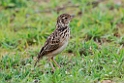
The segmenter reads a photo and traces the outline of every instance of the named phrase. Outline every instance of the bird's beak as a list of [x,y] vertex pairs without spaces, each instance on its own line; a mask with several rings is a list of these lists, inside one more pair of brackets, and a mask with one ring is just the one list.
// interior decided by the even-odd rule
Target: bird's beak
[[71,15],[71,19],[75,17],[75,15]]

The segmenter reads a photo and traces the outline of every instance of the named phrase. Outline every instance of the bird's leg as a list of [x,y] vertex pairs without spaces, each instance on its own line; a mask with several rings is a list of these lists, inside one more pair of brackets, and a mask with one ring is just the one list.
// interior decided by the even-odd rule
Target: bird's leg
[[54,63],[55,63],[58,68],[60,68],[59,64],[55,61],[53,57],[51,58]]
[[55,67],[53,65],[51,61],[53,59],[49,58],[48,59],[53,70],[54,71],[55,71]]

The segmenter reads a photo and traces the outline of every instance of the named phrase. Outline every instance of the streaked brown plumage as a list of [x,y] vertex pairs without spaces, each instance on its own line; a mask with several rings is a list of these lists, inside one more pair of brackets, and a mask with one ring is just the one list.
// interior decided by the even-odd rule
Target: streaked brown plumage
[[[36,67],[37,62],[44,56],[48,56],[50,61],[51,58],[58,67],[59,67],[59,66],[53,58],[53,57],[59,53],[67,46],[69,38],[70,38],[70,31],[69,24],[72,18],[72,16],[68,14],[62,14],[57,18],[56,29],[55,30],[47,39],[44,46],[42,48],[39,54],[38,55],[37,60],[35,64]],[[55,68],[53,66],[52,63],[50,63],[53,69]]]

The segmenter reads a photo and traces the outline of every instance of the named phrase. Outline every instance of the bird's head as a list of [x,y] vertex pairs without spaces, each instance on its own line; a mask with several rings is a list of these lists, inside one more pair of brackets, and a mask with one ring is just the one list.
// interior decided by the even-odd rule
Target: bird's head
[[69,14],[61,14],[57,19],[57,24],[64,27],[64,26],[68,26],[71,20],[74,16]]

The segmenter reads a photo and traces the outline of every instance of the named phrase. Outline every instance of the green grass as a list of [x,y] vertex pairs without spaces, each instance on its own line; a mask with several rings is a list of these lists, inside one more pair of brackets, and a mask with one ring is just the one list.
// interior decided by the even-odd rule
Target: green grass
[[[110,80],[116,83],[124,83],[124,25],[124,2],[120,5],[115,4],[112,0],[101,2],[96,6],[89,4],[93,1],[89,0],[67,0],[64,2],[57,0],[42,0],[44,1],[36,0],[27,0],[29,1],[23,0],[2,0],[0,3],[0,83],[32,83],[38,81],[41,83],[96,83],[101,82],[104,80]],[[34,66],[35,60],[39,51],[44,43],[46,39],[52,32],[55,28],[56,21],[56,17],[63,13],[67,13],[76,15],[72,21],[70,25],[71,29],[71,38],[68,46],[62,53],[55,57],[55,60],[61,65],[61,69],[56,69],[53,73],[51,67],[45,57],[39,62],[37,67],[35,69]],[[56,9],[63,6],[65,7],[65,9],[56,11]],[[70,6],[67,9],[66,6]]]

